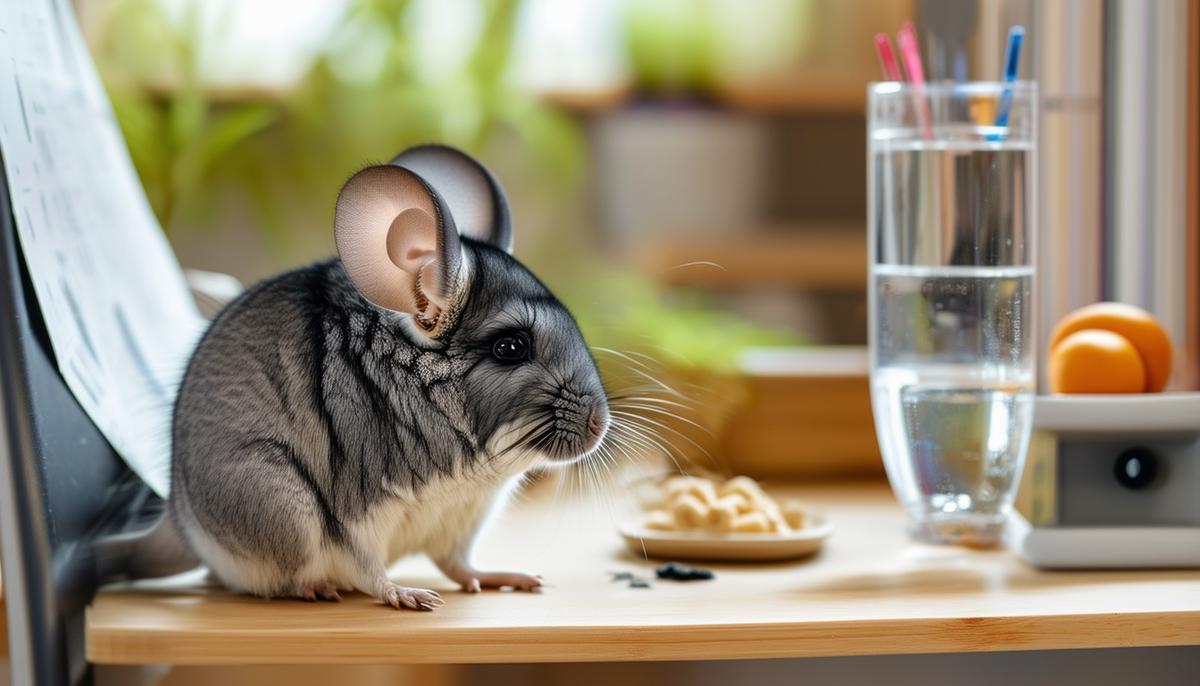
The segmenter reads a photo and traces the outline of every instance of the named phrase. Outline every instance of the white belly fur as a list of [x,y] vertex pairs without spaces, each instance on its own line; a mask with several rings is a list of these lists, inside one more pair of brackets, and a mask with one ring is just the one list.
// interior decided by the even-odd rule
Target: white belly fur
[[[502,473],[469,473],[434,479],[422,486],[416,496],[408,489],[388,488],[394,497],[374,505],[365,517],[346,523],[348,537],[363,554],[388,566],[406,555],[426,552],[433,560],[469,554],[475,536],[494,512],[500,509],[519,486],[526,471],[540,461],[534,454],[517,460]],[[201,559],[233,590],[264,596],[293,595],[306,584],[329,583],[340,589],[356,589],[370,593],[371,589],[361,587],[361,565],[347,549],[324,542],[315,515],[312,521],[297,523],[311,532],[306,565],[284,579],[275,565],[232,554],[197,526],[189,526],[188,536]]]

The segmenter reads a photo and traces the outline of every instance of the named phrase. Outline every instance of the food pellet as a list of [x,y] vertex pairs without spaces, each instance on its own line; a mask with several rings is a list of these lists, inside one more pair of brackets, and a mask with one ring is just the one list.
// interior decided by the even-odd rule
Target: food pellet
[[765,514],[761,512],[752,512],[739,516],[733,523],[733,531],[739,533],[766,533],[770,532],[771,528],[770,522]]
[[798,502],[790,501],[783,505],[782,510],[782,514],[789,527],[796,530],[803,529],[806,525],[807,518],[805,510]]
[[707,504],[714,502],[717,498],[715,485],[709,480],[697,477],[683,476],[685,477],[675,477],[667,481],[664,487],[665,494],[669,500],[677,498],[684,494],[690,494],[702,503]]
[[676,498],[673,508],[673,516],[675,524],[679,527],[685,529],[701,528],[706,521],[708,506],[690,493],[684,493]]
[[743,496],[748,500],[752,502],[762,502],[769,501],[769,498],[753,479],[745,476],[739,476],[731,479],[721,486],[718,490],[718,495],[722,497],[734,494],[739,494]]
[[718,534],[784,534],[802,529],[811,522],[802,505],[795,501],[789,501],[782,506],[763,491],[753,479],[745,476],[734,477],[719,485],[706,479],[690,476],[676,476],[665,480],[660,486],[664,499],[657,507],[647,512],[644,525],[647,530],[666,531],[708,532]]
[[773,505],[760,511],[765,515],[768,522],[769,531],[775,533],[782,533],[787,532],[790,528],[786,520],[778,508]]
[[738,515],[738,499],[726,497],[719,500],[708,509],[707,523],[710,529],[720,532],[727,532],[732,531],[734,521]]
[[661,510],[653,510],[648,513],[645,524],[645,528],[653,530],[669,531],[675,529],[675,518],[672,513]]

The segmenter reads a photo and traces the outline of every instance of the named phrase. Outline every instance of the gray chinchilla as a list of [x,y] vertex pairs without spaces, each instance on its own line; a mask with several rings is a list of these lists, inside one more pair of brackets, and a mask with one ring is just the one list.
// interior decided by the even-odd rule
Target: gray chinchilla
[[172,488],[167,515],[149,532],[109,541],[101,550],[102,572],[140,578],[175,573],[203,561],[229,588],[262,596],[336,599],[339,590],[359,590],[397,608],[433,609],[443,602],[434,591],[397,586],[385,574],[390,563],[407,554],[425,552],[447,576],[468,591],[504,586],[533,591],[541,580],[521,573],[478,571],[469,562],[473,542],[483,521],[523,473],[536,466],[575,461],[599,446],[609,426],[608,402],[597,367],[573,317],[545,286],[512,256],[509,205],[496,179],[472,157],[445,146],[423,146],[405,151],[388,165],[365,168],[348,181],[337,200],[335,235],[340,259],[302,268],[261,283],[231,302],[215,319],[190,361],[174,410]]

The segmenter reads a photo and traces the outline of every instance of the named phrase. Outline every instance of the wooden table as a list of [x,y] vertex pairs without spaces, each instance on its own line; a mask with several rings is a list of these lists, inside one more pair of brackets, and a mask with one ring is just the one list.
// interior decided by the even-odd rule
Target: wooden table
[[[389,663],[471,663],[692,660],[1181,645],[1200,644],[1200,571],[1040,572],[1007,552],[913,545],[903,536],[901,514],[885,485],[799,488],[799,493],[826,512],[837,528],[822,554],[806,562],[755,566],[716,565],[716,581],[685,583],[657,582],[648,590],[609,581],[609,570],[630,570],[649,575],[653,566],[627,553],[612,526],[621,515],[616,504],[550,496],[536,490],[497,523],[479,549],[480,561],[543,574],[550,585],[541,595],[493,592],[473,596],[449,592],[446,606],[433,613],[398,612],[358,595],[336,604],[256,600],[202,587],[194,577],[101,592],[87,614],[87,655],[98,664]],[[405,583],[453,591],[424,560],[411,560],[393,571]]]

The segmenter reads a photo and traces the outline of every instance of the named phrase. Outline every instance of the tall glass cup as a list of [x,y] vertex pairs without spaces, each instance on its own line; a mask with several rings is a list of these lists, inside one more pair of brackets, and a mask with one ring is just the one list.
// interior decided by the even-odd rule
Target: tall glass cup
[[915,86],[891,82],[870,85],[868,135],[869,329],[873,410],[879,443],[891,485],[908,513],[913,537],[931,542],[991,545],[1000,542],[1024,463],[1030,437],[1035,379],[1034,248],[1035,244],[1036,86],[1030,83],[964,83]]

